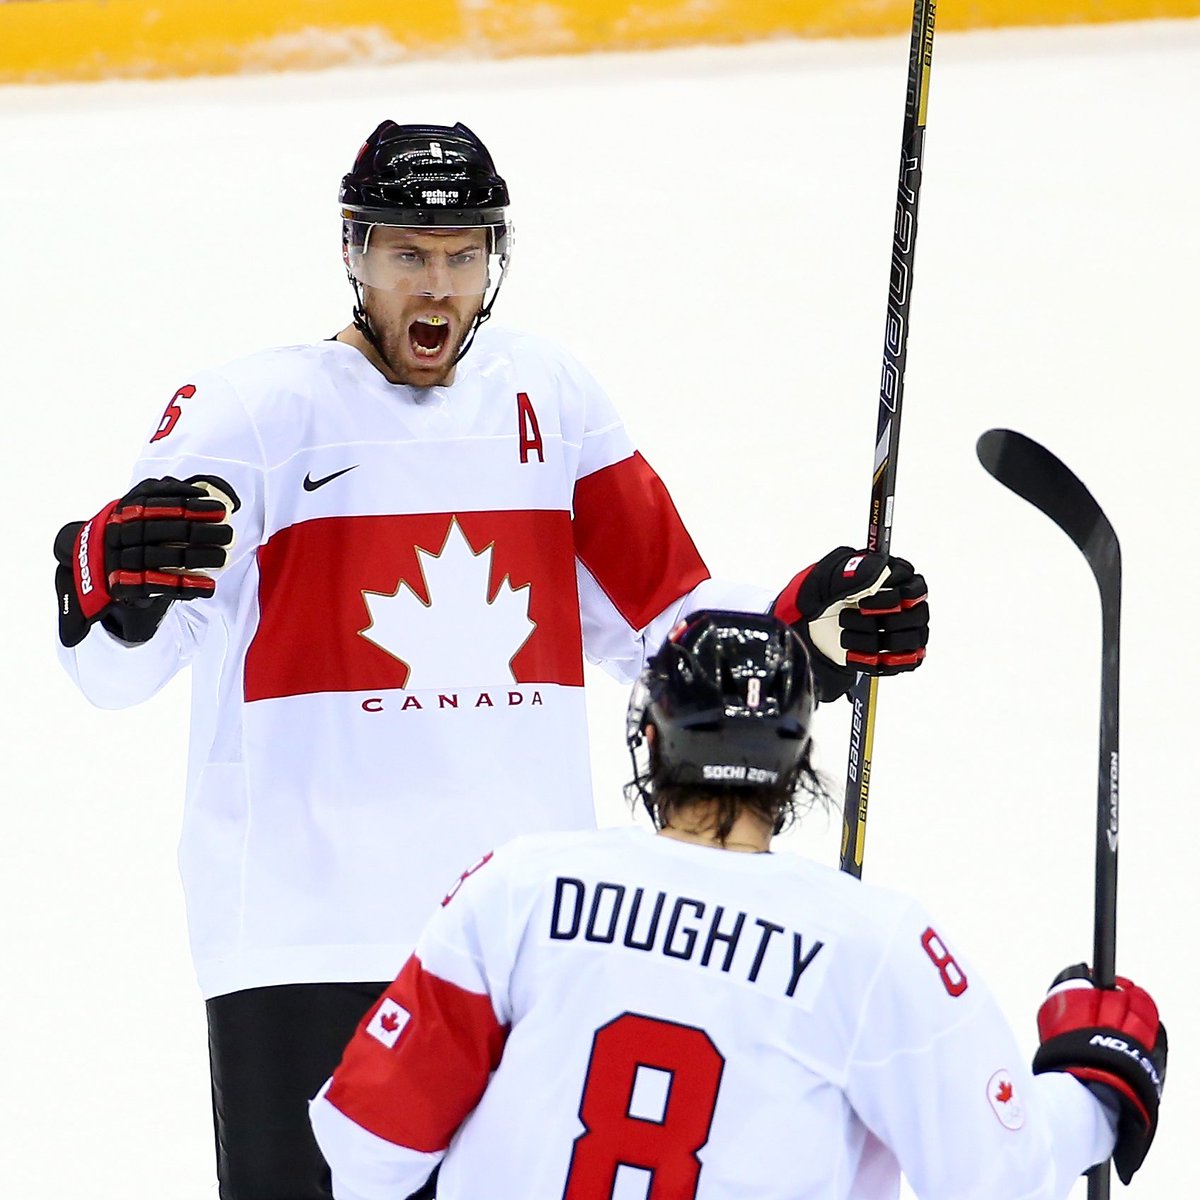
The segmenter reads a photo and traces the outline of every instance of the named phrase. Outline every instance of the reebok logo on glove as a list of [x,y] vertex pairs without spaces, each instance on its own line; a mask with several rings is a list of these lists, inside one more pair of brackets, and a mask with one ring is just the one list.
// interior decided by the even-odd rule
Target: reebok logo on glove
[[88,521],[83,528],[80,535],[79,551],[77,557],[79,568],[80,590],[81,594],[87,596],[93,589],[88,554],[88,540],[94,521]]

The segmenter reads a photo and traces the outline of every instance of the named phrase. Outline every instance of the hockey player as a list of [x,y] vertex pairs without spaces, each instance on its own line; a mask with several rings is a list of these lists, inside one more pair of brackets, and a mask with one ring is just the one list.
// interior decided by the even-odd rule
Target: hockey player
[[1125,979],[1112,990],[1095,989],[1082,966],[1062,973],[1037,1015],[1042,1042],[1030,1071],[984,982],[916,901],[789,854],[771,854],[771,838],[795,816],[796,797],[820,796],[808,749],[814,690],[803,646],[792,630],[770,616],[701,611],[682,622],[642,674],[629,707],[628,740],[635,759],[635,784],[659,833],[632,828],[521,837],[470,868],[425,929],[414,955],[364,1020],[310,1111],[317,1138],[331,1165],[337,1200],[393,1200],[408,1195],[440,1161],[439,1198],[715,1200],[879,1200],[897,1195],[901,1170],[921,1200],[1045,1200],[1066,1196],[1081,1172],[1112,1155],[1125,1183],[1141,1164],[1155,1133],[1167,1040],[1150,996]]
[[584,654],[627,681],[682,613],[707,604],[781,610],[814,646],[826,699],[846,691],[856,669],[883,674],[913,669],[923,657],[928,626],[923,581],[905,562],[838,548],[779,592],[711,580],[661,481],[636,451],[609,399],[576,360],[542,339],[485,326],[513,255],[508,190],[481,141],[467,128],[386,123],[372,132],[340,187],[343,257],[355,298],[352,323],[327,342],[271,350],[185,378],[155,425],[124,496],[61,531],[56,544],[62,660],[85,694],[100,707],[125,707],[150,697],[184,665],[192,665],[192,730],[180,855],[194,958],[207,1009],[222,1200],[290,1200],[329,1196],[328,1172],[313,1141],[306,1108],[362,1016],[410,952],[426,915],[461,862],[519,833],[593,827],[582,681]]

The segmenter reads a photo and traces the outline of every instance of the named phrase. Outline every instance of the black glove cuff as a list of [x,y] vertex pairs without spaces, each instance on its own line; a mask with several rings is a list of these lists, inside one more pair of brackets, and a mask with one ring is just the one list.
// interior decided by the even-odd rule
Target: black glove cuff
[[101,618],[100,622],[106,631],[126,643],[139,644],[149,641],[156,632],[173,600],[169,595],[140,600],[115,602]]
[[56,570],[55,581],[58,615],[59,638],[62,645],[67,648],[72,648],[84,639],[90,626],[90,621],[86,620],[80,611],[78,598],[75,586],[73,568],[68,564],[58,565]]
[[1111,1029],[1097,1027],[1073,1030],[1052,1037],[1040,1046],[1034,1057],[1033,1074],[1055,1071],[1074,1072],[1081,1069],[1099,1072],[1128,1087],[1149,1115],[1149,1124],[1141,1111],[1119,1087],[1077,1076],[1082,1084],[1106,1100],[1116,1099],[1120,1107],[1117,1142],[1113,1155],[1113,1163],[1122,1182],[1127,1185],[1144,1160],[1156,1130],[1161,1086],[1151,1053],[1140,1043]]
[[819,703],[828,703],[848,695],[856,680],[857,672],[851,668],[841,667],[830,662],[810,647],[804,630],[799,626],[795,628],[809,649],[810,663],[813,673],[816,697]]
[[80,531],[86,522],[76,521],[64,525],[56,536],[54,543],[54,555],[59,564],[66,566],[72,566],[74,554],[74,545]]
[[[1151,1051],[1137,1041],[1111,1029],[1099,1028],[1084,1028],[1069,1031],[1052,1037],[1040,1046],[1033,1059],[1033,1070],[1036,1074],[1051,1070],[1070,1070],[1074,1068],[1085,1068],[1104,1073],[1125,1084],[1131,1089],[1147,1113],[1154,1114],[1159,1104],[1161,1084]],[[1122,1096],[1122,1109],[1132,1104],[1127,1097]],[[1141,1121],[1141,1115],[1131,1108],[1131,1113]]]

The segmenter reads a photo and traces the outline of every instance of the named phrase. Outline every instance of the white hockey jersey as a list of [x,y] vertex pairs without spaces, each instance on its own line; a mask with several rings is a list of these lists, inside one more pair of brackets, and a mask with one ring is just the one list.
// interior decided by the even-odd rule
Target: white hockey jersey
[[769,592],[711,581],[659,478],[636,452],[608,398],[579,364],[549,342],[489,327],[482,329],[451,387],[420,389],[388,384],[357,349],[334,341],[264,352],[191,378],[171,399],[132,478],[217,476],[236,491],[235,545],[212,598],[173,605],[150,642],[128,646],[98,626],[62,659],[86,695],[101,707],[124,707],[151,696],[186,663],[192,666],[192,728],[180,857],[194,958],[204,995],[278,983],[388,980],[395,974],[452,874],[469,858],[519,833],[593,826],[583,693],[583,653],[628,681],[682,612],[705,606],[765,609]]
[[1065,1197],[1082,1171],[1112,1154],[1114,1132],[1105,1109],[1067,1074],[1032,1075],[986,985],[916,902],[790,854],[748,854],[688,844],[628,828],[519,838],[468,872],[424,931],[414,956],[360,1025],[338,1068],[310,1106],[314,1130],[333,1171],[336,1200],[402,1200],[441,1162],[438,1200],[881,1200],[897,1196],[901,1169],[921,1200],[1048,1200]]

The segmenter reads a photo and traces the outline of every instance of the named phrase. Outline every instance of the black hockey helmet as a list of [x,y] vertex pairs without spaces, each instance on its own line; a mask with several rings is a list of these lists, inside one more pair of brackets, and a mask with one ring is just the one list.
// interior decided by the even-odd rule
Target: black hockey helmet
[[[381,352],[363,308],[362,285],[377,285],[365,268],[372,229],[378,225],[413,227],[485,228],[488,232],[489,266],[483,291],[484,299],[473,329],[488,319],[509,264],[513,239],[508,213],[509,195],[505,180],[498,174],[489,151],[476,134],[461,122],[451,126],[407,124],[385,120],[371,133],[359,150],[352,168],[342,179],[339,193],[342,221],[343,259],[356,296],[355,324]],[[457,356],[466,353],[473,331]]]
[[[806,649],[792,628],[772,615],[702,609],[680,623],[648,664],[635,686],[627,714],[627,741],[636,770],[632,786],[654,816],[649,788],[683,784],[701,793],[707,788],[764,788],[790,794],[808,763],[811,721],[815,706],[813,678]],[[656,730],[652,752],[644,752],[648,726]]]
[[339,197],[345,216],[393,225],[505,226],[509,196],[506,183],[497,173],[489,151],[468,126],[402,125],[387,119],[376,128],[361,147],[352,170],[343,177]]

